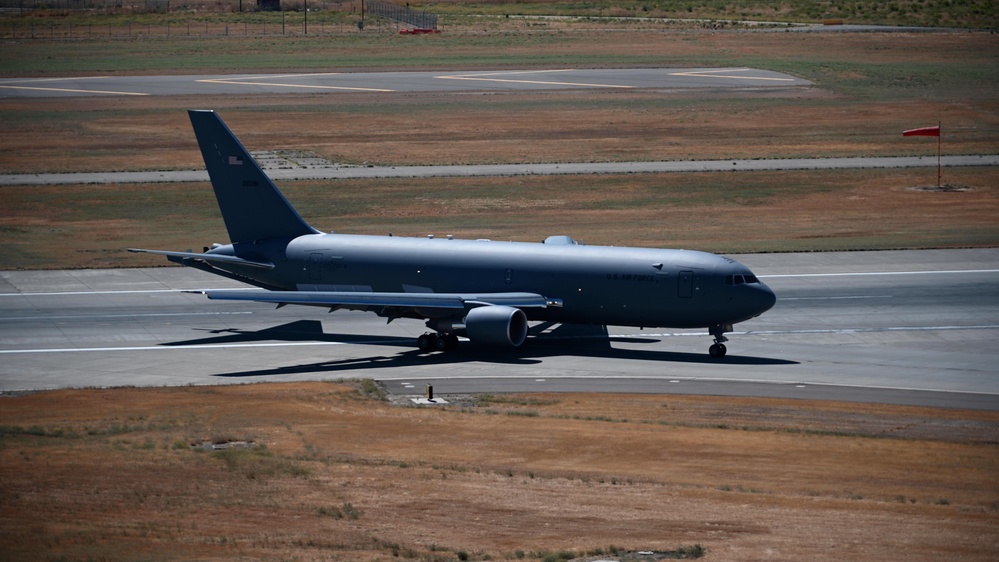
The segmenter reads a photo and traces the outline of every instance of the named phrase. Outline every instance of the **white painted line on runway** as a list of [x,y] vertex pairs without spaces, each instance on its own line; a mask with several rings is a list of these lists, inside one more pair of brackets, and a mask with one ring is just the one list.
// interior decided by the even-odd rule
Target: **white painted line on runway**
[[735,68],[733,69],[701,70],[682,72],[674,72],[669,74],[672,76],[700,77],[707,78],[720,78],[746,80],[776,81],[793,82],[793,78],[766,77],[758,76],[732,75],[717,74],[721,72],[747,72],[753,70],[749,68]]
[[907,275],[948,274],[970,274],[993,273],[999,273],[999,269],[982,269],[980,270],[937,270],[915,271],[881,272],[854,272],[832,273],[796,274],[783,274],[757,275],[758,278],[791,278],[814,277],[837,277],[860,276],[884,276]]
[[122,290],[88,291],[42,292],[12,293],[4,293],[0,294],[0,298],[5,297],[18,297],[67,296],[102,295],[152,294],[177,293],[197,294],[209,290],[214,291],[244,291],[257,290],[262,291],[266,290],[256,287],[247,287],[243,288],[229,288],[207,289],[202,288],[194,289],[162,289],[140,290]]
[[271,79],[295,77],[328,76],[337,76],[342,75],[345,73],[333,72],[322,72],[318,73],[297,73],[268,75],[257,75],[231,76],[226,78],[208,79],[203,80],[216,80],[220,81],[258,79]]
[[98,319],[110,319],[158,317],[178,317],[201,316],[221,316],[244,315],[251,315],[255,313],[248,311],[240,312],[201,312],[179,313],[156,313],[132,314],[79,315],[45,316],[0,317],[0,322],[5,321],[71,320],[83,319],[87,320]]
[[999,325],[980,325],[962,326],[956,325],[954,326],[940,326],[884,327],[825,329],[783,330],[756,330],[741,332],[725,332],[737,335],[775,335],[798,334],[842,334],[865,333],[923,331],[943,331],[999,329]]
[[195,82],[203,83],[263,86],[290,88],[313,89],[338,90],[373,92],[393,92],[396,90],[385,89],[339,86],[296,84],[273,82],[265,82],[249,81],[251,78],[255,80],[262,79],[290,77],[311,76],[332,75],[338,73],[316,73],[314,74],[288,75],[265,76],[242,78],[200,79]]
[[500,72],[462,75],[444,75],[436,76],[437,79],[477,81],[505,83],[517,83],[543,85],[568,86],[607,88],[634,89],[633,86],[611,84],[595,83],[579,83],[552,81],[500,78],[491,78],[495,76],[524,75],[529,74],[545,73],[568,72],[573,69],[562,69],[560,70],[524,71]]
[[799,297],[779,298],[779,301],[784,302],[788,301],[811,300],[844,300],[867,299],[889,299],[895,297],[892,295],[872,295],[868,296],[845,296],[823,297]]
[[152,95],[148,93],[113,91],[60,88],[35,87],[27,86],[22,86],[0,85],[0,88],[9,89],[20,90],[51,91],[73,93],[101,94],[116,95],[147,96]]
[[[743,336],[748,335],[783,335],[806,334],[842,334],[888,332],[974,330],[999,329],[999,324],[994,325],[976,325],[962,326],[958,325],[942,326],[909,326],[857,328],[819,329],[785,330],[754,330],[726,332],[726,334]],[[642,332],[626,334],[608,334],[606,338],[651,337],[667,338],[676,337],[688,337],[697,336],[701,337],[709,335],[705,332],[650,333]],[[596,335],[592,336],[578,336],[548,337],[544,339],[592,339],[605,337]]]
[[0,354],[39,354],[85,352],[120,352],[143,351],[182,350],[194,350],[244,348],[293,347],[328,346],[335,346],[353,344],[374,344],[387,342],[369,341],[371,342],[286,342],[264,343],[178,345],[174,346],[168,345],[123,347],[66,348],[0,350]]

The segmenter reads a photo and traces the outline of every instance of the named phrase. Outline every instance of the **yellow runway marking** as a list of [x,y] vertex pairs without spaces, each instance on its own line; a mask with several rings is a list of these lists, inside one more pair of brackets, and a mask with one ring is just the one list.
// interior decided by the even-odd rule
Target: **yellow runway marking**
[[563,70],[523,71],[515,72],[503,72],[469,75],[443,75],[434,77],[440,79],[478,81],[509,83],[516,83],[546,85],[590,87],[601,88],[617,88],[630,89],[634,86],[607,84],[579,83],[533,80],[494,78],[490,76],[535,74],[544,73],[568,72],[573,69],[565,69]]

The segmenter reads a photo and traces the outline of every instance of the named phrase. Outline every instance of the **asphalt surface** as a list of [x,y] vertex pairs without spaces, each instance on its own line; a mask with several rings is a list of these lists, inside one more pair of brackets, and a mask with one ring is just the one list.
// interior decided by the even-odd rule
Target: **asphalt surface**
[[464,341],[457,352],[422,354],[415,350],[415,338],[425,330],[420,322],[401,320],[388,324],[371,314],[340,311],[329,315],[316,308],[211,301],[181,290],[238,286],[226,280],[185,268],[0,272],[0,391],[129,385],[144,386],[374,378],[398,395],[423,395],[430,384],[438,394],[521,391],[591,391],[788,397],[999,410],[999,249],[787,254],[737,256],[778,293],[778,305],[760,318],[736,326],[723,361],[707,357],[710,337],[702,332],[609,327],[606,335],[597,328],[561,327],[514,350],[487,349]]
[[428,92],[593,89],[792,88],[811,86],[812,82],[786,74],[750,68],[656,68],[634,69],[575,69],[481,71],[471,72],[411,72],[339,73],[335,72],[238,75],[132,76],[110,76],[0,79],[0,97],[158,96],[167,95],[232,95],[300,93],[349,93]]
[[[465,177],[539,175],[606,174],[783,170],[812,170],[935,167],[938,161],[935,157],[859,157],[851,158],[736,160],[586,163],[483,165],[373,167],[325,165],[265,168],[269,177],[278,181],[392,178]],[[22,174],[0,174],[0,186],[32,185],[143,183],[176,182],[205,182],[209,180],[207,170],[193,171],[121,172]],[[987,166],[999,166],[999,155],[945,156],[940,161],[944,167]]]

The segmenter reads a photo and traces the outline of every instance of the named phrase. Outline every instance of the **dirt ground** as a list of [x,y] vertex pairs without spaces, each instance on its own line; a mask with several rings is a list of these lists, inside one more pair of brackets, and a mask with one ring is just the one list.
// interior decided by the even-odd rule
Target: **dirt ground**
[[102,389],[49,392],[0,398],[0,540],[7,559],[157,559],[414,560],[622,559],[627,552],[651,551],[658,554],[634,559],[657,560],[679,552],[703,554],[704,560],[993,560],[999,545],[999,413],[922,408],[711,397],[550,394],[487,396],[442,396],[452,404],[418,408],[405,398],[386,403],[373,384],[298,383],[168,389]]

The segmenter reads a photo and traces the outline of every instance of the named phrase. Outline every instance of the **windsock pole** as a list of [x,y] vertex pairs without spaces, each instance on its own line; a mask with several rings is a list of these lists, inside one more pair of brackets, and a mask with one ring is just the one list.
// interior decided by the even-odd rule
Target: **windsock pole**
[[935,136],[938,140],[938,189],[942,187],[941,147],[941,126],[938,120],[938,125],[934,127],[925,127],[903,131],[903,136]]

